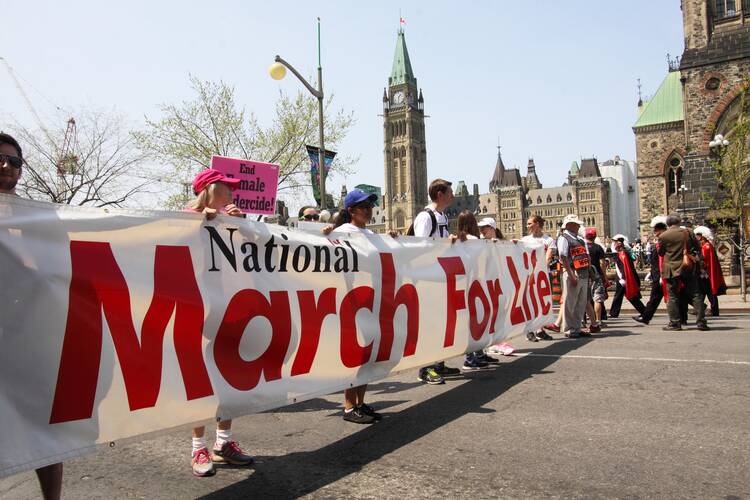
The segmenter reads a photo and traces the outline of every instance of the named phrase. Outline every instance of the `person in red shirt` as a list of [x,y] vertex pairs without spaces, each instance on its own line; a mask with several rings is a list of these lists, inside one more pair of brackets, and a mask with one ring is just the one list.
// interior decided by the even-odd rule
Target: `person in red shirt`
[[645,307],[641,300],[640,285],[640,280],[635,268],[634,261],[627,245],[625,236],[617,234],[613,238],[612,248],[616,253],[615,261],[618,278],[615,293],[610,309],[609,316],[612,318],[618,318],[623,298],[627,298],[630,303],[634,306],[638,313],[642,315],[645,311]]
[[713,237],[711,230],[707,227],[703,226],[699,226],[694,229],[694,234],[699,238],[701,245],[701,251],[703,259],[703,268],[700,274],[699,279],[710,303],[710,312],[712,316],[719,316],[719,309],[718,296],[726,294],[726,286],[720,264],[714,247],[712,243]]

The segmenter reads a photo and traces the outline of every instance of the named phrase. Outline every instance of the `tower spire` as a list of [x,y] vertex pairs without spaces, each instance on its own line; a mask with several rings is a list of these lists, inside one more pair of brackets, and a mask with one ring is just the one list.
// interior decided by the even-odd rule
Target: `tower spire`
[[394,57],[391,75],[389,79],[389,85],[410,84],[416,87],[417,81],[414,75],[411,64],[405,40],[403,29],[400,28],[397,37],[397,42]]

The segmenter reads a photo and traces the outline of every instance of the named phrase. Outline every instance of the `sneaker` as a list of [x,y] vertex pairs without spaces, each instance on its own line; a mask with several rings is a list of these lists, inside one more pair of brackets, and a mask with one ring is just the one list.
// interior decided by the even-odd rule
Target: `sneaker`
[[567,338],[573,338],[573,339],[581,337],[581,332],[571,331],[573,332],[566,333],[565,336]]
[[363,412],[360,407],[357,407],[352,410],[348,412],[344,411],[343,415],[343,419],[346,421],[359,424],[371,424],[376,421],[375,417],[374,417]]
[[471,359],[473,360],[466,359],[461,369],[468,371],[477,370],[488,368],[488,363],[483,361],[479,359]]
[[215,469],[207,448],[203,448],[192,453],[191,463],[193,476],[204,477],[215,475]]
[[535,335],[538,340],[541,340],[550,341],[555,339],[543,330],[541,330],[537,332],[536,331]]
[[591,337],[591,332],[587,329],[583,329],[578,332],[580,337]]
[[431,367],[420,370],[418,380],[431,385],[439,385],[444,383],[443,377],[438,374],[433,367]]
[[376,412],[372,407],[368,405],[363,403],[363,404],[359,406],[360,411],[366,415],[368,415],[372,417],[377,421],[381,420],[382,419],[382,415]]
[[537,337],[534,332],[527,332],[526,337],[530,342],[538,342],[539,339]]
[[478,354],[477,359],[480,361],[490,364],[498,364],[499,360],[493,357],[486,354],[487,353],[483,353],[479,355]]
[[234,465],[251,465],[255,460],[241,449],[236,441],[225,442],[218,450],[214,445],[212,456],[213,461],[221,463],[226,463]]
[[554,324],[545,325],[543,328],[552,332],[559,333],[560,331],[560,327],[553,323]]
[[708,331],[710,330],[709,326],[705,323],[697,323],[697,329],[701,331]]
[[437,374],[441,376],[449,376],[458,375],[461,373],[459,369],[455,368],[449,367],[443,364],[442,364],[435,367],[434,369]]
[[601,331],[601,326],[597,325],[591,325],[589,328],[589,333],[600,333]]
[[674,324],[670,323],[662,328],[663,331],[681,331],[682,329],[681,325],[678,323],[679,324]]
[[649,324],[649,320],[647,320],[641,315],[637,315],[632,318],[634,321],[647,325]]

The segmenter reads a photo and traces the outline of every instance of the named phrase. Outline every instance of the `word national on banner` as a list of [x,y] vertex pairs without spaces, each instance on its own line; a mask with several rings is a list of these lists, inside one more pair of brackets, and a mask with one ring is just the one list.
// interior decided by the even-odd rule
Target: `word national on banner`
[[94,451],[99,445],[137,437],[163,429],[260,412],[379,380],[397,371],[410,370],[462,354],[538,328],[551,321],[552,297],[542,246],[482,239],[456,243],[420,238],[337,232],[326,235],[220,215],[209,222],[200,213],[123,211],[63,206],[0,195],[0,305],[0,477]]
[[276,211],[276,204],[277,188],[280,166],[276,164],[265,163],[213,155],[211,161],[211,168],[215,169],[229,177],[240,179],[240,182],[233,193],[233,203],[244,213],[268,215],[273,215]]

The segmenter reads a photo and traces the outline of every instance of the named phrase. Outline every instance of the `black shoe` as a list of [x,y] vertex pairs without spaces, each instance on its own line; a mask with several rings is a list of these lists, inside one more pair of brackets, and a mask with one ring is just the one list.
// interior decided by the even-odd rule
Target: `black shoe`
[[585,329],[584,329],[580,331],[579,334],[582,337],[590,337],[592,336],[590,331]]
[[681,331],[682,329],[681,325],[679,324],[674,324],[670,323],[662,328],[663,331]]
[[642,317],[644,316],[640,315],[637,315],[639,316],[634,316],[633,319],[634,320],[645,325],[649,325],[649,321]]
[[363,404],[359,406],[359,409],[363,414],[368,415],[372,417],[377,421],[381,420],[382,416],[382,415],[376,412],[372,407],[368,405],[363,403]]
[[567,338],[571,338],[573,339],[582,337],[580,332],[569,332],[571,333],[566,333],[565,336]]
[[701,331],[710,331],[710,330],[709,326],[705,323],[697,323],[697,329]]
[[443,364],[435,366],[435,371],[441,376],[453,376],[461,374],[461,370],[457,368],[452,368]]
[[680,323],[683,327],[684,326],[688,324],[687,320],[682,320],[681,319]]
[[543,330],[540,330],[534,334],[537,339],[537,340],[541,340],[550,341],[555,339]]
[[618,315],[611,315],[611,313],[608,317],[612,319],[615,319],[619,317],[619,313]]
[[376,421],[375,417],[365,414],[358,406],[352,410],[348,412],[344,411],[343,419],[346,421],[359,424],[371,424]]
[[489,364],[499,364],[500,362],[499,360],[493,357],[486,354],[487,353],[482,353],[481,355],[477,357],[479,360],[485,362]]
[[532,342],[538,342],[539,339],[537,337],[534,333],[535,332],[528,332],[526,335],[527,340],[531,341]]

